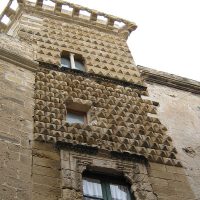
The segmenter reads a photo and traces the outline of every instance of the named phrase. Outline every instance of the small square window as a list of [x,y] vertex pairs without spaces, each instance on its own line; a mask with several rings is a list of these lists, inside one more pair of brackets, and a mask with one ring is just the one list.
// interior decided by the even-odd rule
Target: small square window
[[67,114],[66,121],[69,123],[73,123],[86,124],[87,122],[87,113],[83,112],[76,111],[72,110],[67,110]]

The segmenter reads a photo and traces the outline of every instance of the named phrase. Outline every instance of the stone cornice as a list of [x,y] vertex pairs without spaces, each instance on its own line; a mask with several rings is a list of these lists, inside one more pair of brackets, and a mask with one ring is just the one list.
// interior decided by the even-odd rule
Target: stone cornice
[[144,85],[140,85],[130,82],[109,77],[97,74],[89,73],[90,72],[85,72],[68,68],[64,68],[64,69],[61,68],[57,65],[41,62],[39,62],[39,66],[42,68],[52,69],[56,71],[60,71],[64,73],[65,72],[73,74],[80,75],[85,77],[94,79],[99,82],[110,82],[115,84],[125,86],[123,87],[128,87],[137,89],[141,91],[146,91],[147,87]]
[[8,62],[21,67],[24,68],[28,69],[32,71],[36,71],[38,67],[38,62],[34,61],[34,50],[32,46],[32,45],[29,44],[20,40],[21,39],[15,38],[13,37],[3,33],[1,33],[0,36],[0,59]]
[[0,48],[0,59],[18,66],[29,70],[35,72],[37,71],[38,63],[35,61],[33,61],[24,57],[20,55],[18,55],[9,51],[5,49]]
[[172,74],[155,70],[145,67],[138,65],[138,67],[142,76],[145,81],[150,82],[156,83],[167,86],[182,90],[197,94],[200,94],[200,82],[185,78]]

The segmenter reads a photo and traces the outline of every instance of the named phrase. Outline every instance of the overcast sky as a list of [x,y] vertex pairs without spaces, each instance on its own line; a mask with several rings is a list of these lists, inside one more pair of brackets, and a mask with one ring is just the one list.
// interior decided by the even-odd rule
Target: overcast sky
[[[137,65],[140,65],[171,73],[196,80],[200,81],[200,0],[69,0],[69,2],[78,4],[114,15],[135,22],[139,27],[131,35],[128,40],[128,43],[135,61]],[[0,0],[0,8],[3,8],[3,3],[7,2],[7,0]]]

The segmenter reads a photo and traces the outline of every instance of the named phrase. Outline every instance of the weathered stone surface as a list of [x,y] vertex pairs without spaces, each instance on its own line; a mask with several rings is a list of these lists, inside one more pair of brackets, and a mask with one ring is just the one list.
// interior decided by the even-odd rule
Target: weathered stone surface
[[167,171],[167,166],[165,166],[165,170],[163,170],[163,165],[160,164],[150,163],[150,166],[148,170],[149,171],[150,181],[152,185],[154,193],[157,195],[158,199],[185,199],[183,200],[191,199],[195,199],[195,196],[191,188],[190,181],[189,183],[189,178],[186,174],[185,170],[182,168],[171,166],[170,167],[171,171]]
[[[94,172],[104,172],[105,174],[110,173],[119,177],[124,177],[131,186],[131,193],[135,196],[137,200],[157,200],[157,198],[153,192],[152,187],[148,178],[148,174],[144,173],[144,167],[146,170],[146,165],[142,160],[134,161],[127,161],[121,162],[121,159],[110,158],[109,154],[104,154],[103,158],[100,154],[94,155],[90,155],[67,150],[62,148],[60,152],[61,154],[61,161],[61,166],[62,188],[62,196],[61,200],[70,200],[74,198],[77,199],[82,199],[82,173],[87,170]],[[65,164],[68,160],[69,164]]]
[[62,200],[72,200],[77,199],[75,200],[80,200],[84,197],[82,197],[82,193],[78,192],[74,190],[68,189],[63,189],[63,196]]
[[58,151],[54,148],[52,144],[47,144],[38,142],[34,142],[32,147],[33,149],[33,156],[32,175],[32,179],[33,183],[32,194],[34,200],[37,199],[47,199],[52,200],[60,198],[61,194],[61,189],[60,168],[60,155]]
[[[67,72],[65,73],[47,69],[42,69],[36,74],[36,85],[35,102],[36,102],[34,119],[35,123],[34,133],[37,140],[53,142],[59,141],[63,141],[74,144],[78,143],[84,145],[96,145],[97,148],[111,151],[128,152],[134,154],[143,155],[152,161],[174,165],[181,165],[176,159],[176,149],[172,146],[171,139],[165,133],[166,129],[157,118],[149,117],[147,113],[155,113],[155,107],[151,101],[146,101],[141,98],[141,92],[139,89],[127,87],[104,81],[99,83],[99,81],[92,78],[88,78],[83,75],[79,75],[74,72]],[[68,124],[65,120],[68,106],[74,103],[85,104],[85,102],[90,102],[88,125],[72,124]]]
[[[21,41],[18,39],[11,36],[5,35],[7,34],[0,33],[0,47],[1,51],[7,51],[8,54],[13,54],[17,56],[17,55],[22,56],[23,54],[24,59],[34,60],[34,51],[31,45],[30,45],[25,42]],[[24,80],[20,78],[20,73],[18,73],[19,76],[11,76],[11,74],[7,74],[6,76],[12,80],[13,78],[13,81],[17,81],[19,82]]]
[[33,93],[34,75],[29,71],[18,67],[3,61],[0,61],[0,130],[0,195],[0,199],[4,200],[15,199],[24,200],[30,199],[31,195],[31,165],[32,161],[31,146],[29,142],[32,137],[33,127],[33,108],[29,107],[29,111],[27,113],[27,109],[25,106],[26,103],[33,104]]
[[[191,187],[194,192],[197,200],[200,196],[200,153],[199,148],[200,150],[200,111],[199,107],[200,103],[200,98],[199,94],[200,83],[195,81],[169,74],[141,67],[140,69],[147,81],[149,94],[151,99],[159,102],[160,104],[157,110],[158,112],[159,118],[166,126],[169,131],[169,135],[172,137],[174,145],[177,147],[178,154],[181,161],[183,165],[184,169],[171,166],[166,166],[166,172],[172,174],[174,181],[171,182],[170,183],[175,182],[175,180],[182,182],[188,182],[189,186],[179,189],[183,191],[183,195],[185,199],[194,199],[188,196],[187,191],[187,187],[190,187]],[[175,199],[180,199],[179,195],[172,197]],[[156,167],[157,172],[161,170]],[[167,192],[166,195],[165,199],[167,199]],[[163,166],[159,167],[163,169]],[[176,187],[175,183],[173,187]],[[179,187],[177,183],[177,188]],[[155,166],[152,167],[155,169]]]
[[125,40],[121,38],[121,35],[104,30],[102,31],[95,28],[75,23],[70,23],[61,21],[55,19],[50,16],[48,18],[36,13],[36,16],[34,22],[38,22],[38,26],[30,26],[29,23],[33,15],[28,12],[22,16],[20,20],[23,25],[20,28],[18,34],[20,38],[26,41],[36,43],[37,45],[37,53],[36,57],[37,61],[54,64],[59,67],[61,65],[60,61],[61,53],[62,51],[66,51],[71,52],[75,54],[82,55],[85,65],[86,71],[93,74],[97,74],[112,78],[143,85],[143,83],[141,79]]
[[[102,170],[102,173],[114,174],[119,177],[124,177],[131,186],[131,192],[136,200],[180,200],[195,200],[199,198],[199,138],[198,134],[199,126],[199,115],[194,116],[199,110],[199,98],[188,93],[154,85],[149,86],[151,95],[155,97],[154,101],[146,100],[148,93],[126,43],[127,36],[137,27],[134,23],[70,3],[56,1],[55,7],[44,5],[44,0],[38,0],[35,4],[22,0],[18,0],[19,8],[15,11],[10,8],[13,1],[10,0],[6,8],[0,16],[0,20],[6,15],[10,20],[7,26],[0,21],[0,30],[14,37],[0,34],[0,152],[0,199],[5,200],[13,199],[28,200],[81,200],[83,195],[82,190],[82,175],[85,170]],[[59,68],[62,50],[82,56],[85,62],[86,74],[75,70],[63,70]],[[173,75],[169,80],[166,76],[159,75],[157,83],[165,82],[166,85],[199,94],[199,85],[190,80],[186,85],[183,79],[175,80]],[[88,113],[88,125],[66,124],[66,111],[70,108],[76,108]],[[162,124],[156,114],[156,108],[159,104],[158,100],[166,106],[160,106],[159,114]],[[182,165],[176,157],[177,152],[175,145],[180,153],[179,157],[185,168],[175,167]],[[123,23],[123,27],[116,27],[115,21]],[[62,5],[69,6],[73,11],[66,11]],[[88,12],[90,17],[82,15],[82,11]],[[106,21],[99,20],[98,16],[104,16]],[[169,132],[169,136],[166,128],[163,124],[167,125]],[[36,76],[31,71],[37,71]],[[189,100],[193,104],[186,104]],[[33,128],[33,120],[34,116],[34,131]]]

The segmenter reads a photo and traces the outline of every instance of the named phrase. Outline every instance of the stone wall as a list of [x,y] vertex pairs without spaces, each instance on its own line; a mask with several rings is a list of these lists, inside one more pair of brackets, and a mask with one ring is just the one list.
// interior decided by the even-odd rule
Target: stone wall
[[117,34],[113,32],[102,30],[92,26],[88,28],[88,25],[81,25],[74,20],[73,23],[67,17],[59,20],[54,16],[51,15],[47,17],[38,13],[34,9],[34,13],[29,14],[29,11],[23,13],[19,20],[18,32],[17,33],[20,38],[28,42],[32,42],[36,47],[37,55],[36,57],[37,61],[53,64],[60,66],[61,55],[62,51],[71,52],[75,54],[82,55],[83,59],[84,59],[86,71],[95,74],[97,74],[138,84],[143,85],[139,73],[133,60],[133,58],[127,45],[126,40],[122,38]]
[[[155,107],[152,102],[141,98],[142,91],[134,87],[125,86],[121,83],[114,82],[98,77],[93,77],[88,74],[71,70],[63,72],[56,69],[45,68],[44,64],[36,75],[36,87],[35,96],[36,102],[34,118],[35,122],[34,133],[35,139],[55,143],[59,141],[76,145],[77,143],[86,146],[94,146],[99,149],[103,149],[115,152],[142,155],[152,161],[172,165],[180,166],[180,162],[176,158],[176,150],[171,144],[171,139],[165,134],[166,128],[160,123],[159,118],[147,116],[150,114],[155,114]],[[75,105],[81,107],[88,107],[88,124],[80,124],[76,123],[72,124],[66,122],[67,109],[72,108]]]
[[[64,4],[72,8],[72,12],[62,13],[62,6],[60,2],[56,2],[53,10],[46,10],[42,0],[34,4],[18,0],[20,8],[13,15],[9,7],[12,1],[10,1],[3,14],[7,14],[11,21],[7,26],[0,24],[0,29],[15,37],[0,35],[0,77],[0,146],[1,150],[0,173],[0,199],[5,200],[14,199],[27,200],[31,199],[62,200],[82,199],[82,172],[89,169],[112,173],[118,173],[126,178],[131,185],[131,191],[136,200],[180,200],[194,200],[199,198],[199,96],[191,94],[187,92],[174,89],[174,82],[168,87],[149,83],[150,98],[156,101],[149,100],[146,88],[126,43],[127,35],[136,28],[136,24],[69,3]],[[86,72],[60,68],[61,51],[66,51],[82,55],[85,61]],[[88,114],[88,124],[66,123],[67,108],[83,108]],[[91,17],[87,19],[80,14],[81,10],[90,12]],[[122,28],[113,27],[115,21],[125,23]],[[96,17],[103,16],[107,18],[107,22],[103,24]],[[159,113],[160,121],[156,113],[157,101],[160,101]],[[199,86],[190,82],[193,93]],[[183,89],[183,80],[179,80],[179,88]],[[179,160],[176,156],[177,151],[175,145],[179,152]],[[35,75],[32,71],[36,71]]]
[[150,181],[151,184],[154,192],[158,198],[158,200],[198,200],[200,196],[195,196],[193,190],[191,189],[191,185],[187,173],[184,168],[177,167],[164,165],[156,163],[150,163],[148,170]]
[[[28,44],[27,43],[22,41],[17,38],[15,38],[6,34],[0,33],[0,50],[2,51],[6,51],[8,55],[9,54],[12,54],[16,56],[21,56],[25,59],[33,60],[34,58],[34,51],[32,47]],[[6,56],[9,57],[9,55]],[[13,59],[14,61],[14,58]]]
[[83,191],[82,180],[83,172],[88,171],[92,173],[99,173],[103,176],[107,176],[106,175],[118,177],[119,180],[124,178],[126,181],[126,183],[130,185],[130,190],[132,197],[137,200],[158,200],[151,186],[146,167],[147,163],[142,159],[136,157],[129,160],[124,158],[117,158],[108,154],[105,152],[94,153],[94,151],[84,152],[84,149],[75,149],[71,150],[62,145],[61,150],[61,165],[62,187],[62,200],[72,200],[74,199],[81,200],[83,196]]
[[14,200],[12,199],[26,200],[30,199],[31,193],[31,175],[32,155],[32,151],[30,142],[33,137],[33,109],[34,103],[33,96],[34,92],[33,88],[34,80],[34,74],[27,70],[1,60],[0,61],[0,199],[3,200]]
[[[200,95],[198,94],[200,91],[200,83],[196,81],[189,80],[185,78],[177,77],[177,76],[141,67],[141,71],[144,77],[147,81],[148,90],[151,99],[159,102],[159,106],[157,110],[159,118],[164,125],[168,128],[168,133],[172,138],[174,144],[178,151],[179,158],[183,165],[183,169],[179,170],[178,174],[185,174],[188,181],[191,187],[195,194],[196,199],[200,199]],[[158,171],[168,171],[169,167],[163,168],[163,170],[159,166],[160,170]],[[169,168],[174,173],[176,173],[176,168]],[[184,192],[186,189],[182,188],[182,192],[186,195]],[[156,187],[160,188],[162,186],[160,184]],[[184,180],[182,177],[180,181]],[[174,178],[177,179],[175,175]],[[171,186],[171,184],[167,183]]]
[[[135,151],[134,154],[145,155],[153,151],[145,151],[149,147],[141,148],[135,142],[137,141],[137,129],[133,129],[137,127],[137,114],[130,118],[128,112],[132,112],[131,107],[127,111],[125,100],[130,95],[135,97],[131,104],[133,106],[137,98],[134,92],[139,92],[139,90],[124,87],[113,83],[109,83],[105,80],[102,82],[96,81],[95,77],[90,77],[83,73],[79,73],[72,71],[67,71],[63,72],[46,67],[46,69],[43,68],[36,76],[36,89],[35,132],[36,140],[47,141],[54,143],[60,141],[65,145],[71,143],[71,147],[75,148],[78,141],[78,148],[87,149],[90,145],[91,148],[102,149],[121,152],[131,153],[134,147]],[[142,184],[143,179],[139,178],[136,183],[133,183],[133,188],[140,184],[140,193],[136,198],[137,200],[142,199],[157,199],[165,200],[172,199],[177,200],[181,199],[188,200],[194,200],[195,198],[188,179],[189,177],[184,168],[155,163],[150,163],[147,174],[150,179],[147,183]],[[84,171],[79,171],[77,157],[80,157],[84,164],[82,167],[85,169],[87,165],[94,166],[95,162],[103,165],[106,172],[106,164],[108,164],[110,169],[116,169],[115,165],[122,165],[127,162],[124,160],[127,154],[122,155],[123,161],[119,160],[111,166],[109,165],[112,161],[97,155],[94,159],[100,161],[94,161],[92,157],[86,154],[80,154],[70,153],[66,150],[61,150],[61,167],[62,199],[70,199],[69,194],[74,194],[73,198],[81,199],[81,173]],[[74,103],[89,106],[90,114],[90,120],[88,125],[73,124],[69,124],[64,120],[68,103],[69,107]],[[125,109],[126,109],[125,115],[120,114],[120,118],[117,118],[118,114],[116,114]],[[150,194],[145,194],[148,187],[153,188]],[[130,129],[131,122],[131,118],[136,120],[133,127],[132,125]],[[122,123],[125,128],[119,132],[118,128],[122,127]],[[128,165],[132,166],[137,165],[137,161]],[[126,133],[132,133],[128,139]],[[154,162],[163,162],[159,159]],[[119,146],[121,140],[123,146]],[[111,88],[115,89],[112,94]],[[126,149],[130,146],[132,149]],[[47,114],[51,115],[50,119]],[[80,88],[82,92],[78,92]],[[117,102],[121,102],[119,106]],[[75,156],[68,156],[73,154]],[[144,134],[140,139],[145,136]]]
[[60,162],[60,152],[56,149],[54,145],[46,143],[35,142],[33,143],[32,152],[33,159],[32,172],[32,199],[35,200],[58,200],[61,196],[61,188],[60,167],[61,169]]

